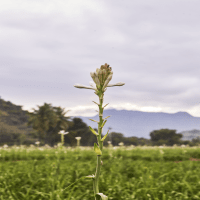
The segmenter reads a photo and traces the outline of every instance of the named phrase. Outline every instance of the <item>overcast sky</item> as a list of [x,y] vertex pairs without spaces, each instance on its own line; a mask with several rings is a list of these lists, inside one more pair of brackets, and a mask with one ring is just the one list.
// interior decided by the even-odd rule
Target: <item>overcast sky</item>
[[199,10],[200,4],[199,0],[113,0],[56,0],[0,0],[0,98],[18,105],[22,105],[24,110],[28,110],[44,104],[44,102],[70,110],[69,117],[78,115],[89,116],[96,114],[97,106],[91,101],[99,101],[93,90],[79,89],[72,86],[77,83],[89,86],[89,81],[93,81],[89,74],[107,62],[113,69],[113,78],[110,83],[125,82],[125,86],[108,88],[105,93],[104,104],[109,103],[108,108],[173,113],[184,110],[194,116],[200,116],[200,14]]

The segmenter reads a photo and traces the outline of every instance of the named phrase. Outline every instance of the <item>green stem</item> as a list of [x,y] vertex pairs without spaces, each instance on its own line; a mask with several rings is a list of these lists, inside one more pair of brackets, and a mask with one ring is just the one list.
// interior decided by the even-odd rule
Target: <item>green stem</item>
[[97,163],[96,172],[94,180],[94,194],[95,196],[98,192],[99,194],[99,178],[100,174],[101,162],[101,156],[98,155],[97,158]]
[[[102,129],[103,119],[103,107],[102,109],[103,101],[103,91],[99,96],[99,117],[98,132],[98,136],[97,138],[100,150],[102,151],[103,147],[103,142],[101,140]],[[101,157],[99,154],[97,157],[97,163],[96,172],[93,184],[94,190],[94,194],[95,196],[98,192],[99,194],[99,180],[101,165]],[[95,199],[96,200],[96,196]]]
[[103,127],[102,128],[103,120],[103,107],[102,109],[103,103],[103,92],[102,94],[99,98],[99,103],[100,101],[99,108],[99,118],[98,131],[98,135],[99,133],[98,138],[98,142],[101,152],[103,148],[103,142],[101,140],[102,129]]

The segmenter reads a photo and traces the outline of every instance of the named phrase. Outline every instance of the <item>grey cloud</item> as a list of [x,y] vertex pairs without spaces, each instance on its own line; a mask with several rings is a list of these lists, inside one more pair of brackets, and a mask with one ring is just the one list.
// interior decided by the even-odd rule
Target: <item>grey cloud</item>
[[[125,86],[117,88],[110,88],[106,91],[105,98],[107,102],[120,105],[127,102],[141,106],[160,106],[167,111],[175,109],[188,111],[197,105],[200,92],[199,86],[200,78],[199,58],[200,42],[199,11],[200,3],[196,1],[150,1],[114,1],[101,1],[102,9],[98,10],[83,7],[81,14],[70,16],[59,10],[46,13],[40,12],[36,14],[25,10],[21,13],[5,11],[0,13],[0,27],[2,31],[0,35],[0,66],[2,70],[0,82],[2,86],[2,97],[9,97],[11,101],[21,102],[25,104],[32,102],[32,106],[42,101],[54,104],[61,104],[65,107],[73,108],[78,105],[89,106],[96,97],[92,91],[80,90],[72,86],[77,83],[89,86],[90,74],[106,62],[112,66],[114,74],[110,83],[125,82]],[[22,100],[25,95],[27,100]]]

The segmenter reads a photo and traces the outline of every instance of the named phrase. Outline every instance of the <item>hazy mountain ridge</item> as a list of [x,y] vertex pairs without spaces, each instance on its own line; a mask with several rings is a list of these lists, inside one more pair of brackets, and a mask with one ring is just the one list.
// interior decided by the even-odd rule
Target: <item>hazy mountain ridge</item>
[[190,140],[191,142],[191,140],[199,137],[200,139],[200,130],[192,129],[194,130],[186,131],[181,132],[182,136],[183,134],[182,140]]
[[[157,112],[147,112],[135,111],[121,110],[109,109],[104,111],[104,117],[111,116],[107,121],[103,129],[103,134],[105,134],[110,126],[112,128],[111,132],[116,132],[124,134],[125,137],[129,137],[134,136],[139,137],[150,138],[149,134],[151,131],[156,130],[163,128],[173,129],[177,130],[178,133],[183,132],[188,132],[195,129],[200,130],[200,117],[195,117],[191,115],[186,112],[178,112],[173,114],[169,113]],[[2,99],[0,99],[0,115],[1,131],[7,130],[7,132],[29,133],[33,131],[31,126],[27,127],[26,124],[28,121],[29,116],[27,116],[28,112],[21,109],[22,106],[16,105],[9,101],[5,101]],[[98,128],[96,123],[89,120],[90,118],[99,121],[98,113],[95,117],[89,117],[75,116],[80,118],[89,126],[94,128]]]
[[[135,111],[121,110],[109,109],[104,111],[103,115],[105,119],[106,116],[111,116],[106,123],[103,129],[103,133],[105,134],[110,126],[113,132],[118,132],[124,134],[124,136],[129,137],[134,136],[139,137],[150,138],[149,134],[151,131],[156,130],[163,128],[174,129],[179,133],[185,131],[196,129],[200,129],[200,117],[195,117],[191,115],[186,112],[169,113],[159,112],[147,112]],[[76,116],[83,120],[87,125],[97,129],[97,123],[93,122],[89,119],[99,120],[98,113],[95,117],[88,117]]]

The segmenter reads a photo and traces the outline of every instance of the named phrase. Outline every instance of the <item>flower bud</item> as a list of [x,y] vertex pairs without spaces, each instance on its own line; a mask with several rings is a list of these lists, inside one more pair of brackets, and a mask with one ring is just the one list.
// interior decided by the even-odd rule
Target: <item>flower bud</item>
[[91,72],[90,74],[93,80],[98,87],[100,86],[100,84],[97,74],[94,72],[95,73]]
[[106,75],[106,70],[104,68],[102,71],[103,76],[104,75]]
[[97,76],[99,74],[100,70],[98,67],[96,70]]
[[105,89],[112,78],[112,74],[110,74],[107,78],[104,84],[102,89],[104,90]]
[[94,72],[91,72],[90,74],[93,80],[94,80]]
[[100,87],[100,82],[97,76],[94,78],[94,79],[97,86],[98,87]]
[[106,67],[104,68],[109,68],[109,66],[106,62],[104,66]]
[[101,65],[101,68],[99,69],[103,70],[104,69],[104,65]]
[[98,78],[99,76],[99,79],[101,86],[103,81],[102,77],[102,73],[100,74],[99,74]]

